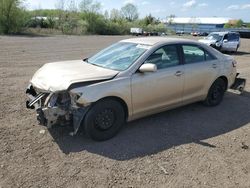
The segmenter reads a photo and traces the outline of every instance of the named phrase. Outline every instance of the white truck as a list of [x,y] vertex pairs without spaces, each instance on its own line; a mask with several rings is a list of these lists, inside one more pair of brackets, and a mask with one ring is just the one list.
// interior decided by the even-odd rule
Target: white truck
[[143,29],[141,28],[131,28],[130,31],[131,34],[134,35],[138,36],[139,35],[143,35]]

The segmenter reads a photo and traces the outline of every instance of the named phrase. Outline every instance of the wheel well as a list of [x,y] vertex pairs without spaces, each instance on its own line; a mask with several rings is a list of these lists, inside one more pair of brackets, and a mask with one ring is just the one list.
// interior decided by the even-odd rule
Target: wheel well
[[228,87],[228,80],[226,76],[221,76],[217,79],[222,79],[224,82],[226,86],[226,91]]
[[124,110],[125,114],[125,117],[127,120],[128,116],[128,109],[127,105],[124,100],[118,97],[114,96],[109,96],[111,97],[106,97],[99,100],[96,102],[103,100],[109,99],[114,100],[120,103],[122,106]]

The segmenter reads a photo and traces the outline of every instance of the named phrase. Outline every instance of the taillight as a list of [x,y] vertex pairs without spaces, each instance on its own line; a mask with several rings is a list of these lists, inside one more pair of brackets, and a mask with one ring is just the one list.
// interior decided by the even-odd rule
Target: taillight
[[237,63],[234,59],[232,62],[233,67],[236,67]]

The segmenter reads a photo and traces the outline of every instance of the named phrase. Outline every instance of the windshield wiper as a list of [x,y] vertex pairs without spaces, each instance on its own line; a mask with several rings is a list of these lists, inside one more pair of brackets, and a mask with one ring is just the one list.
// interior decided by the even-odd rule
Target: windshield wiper
[[89,64],[100,67],[105,68],[100,65],[92,63],[87,60],[90,58],[87,58],[83,59],[83,61]]
[[86,58],[84,59],[82,60],[88,63],[88,58]]
[[[103,68],[107,69],[111,69],[110,68],[103,66],[93,63],[89,62],[88,59],[90,58],[87,58],[83,59],[83,62],[85,62],[92,65]],[[112,70],[114,70],[113,68]]]

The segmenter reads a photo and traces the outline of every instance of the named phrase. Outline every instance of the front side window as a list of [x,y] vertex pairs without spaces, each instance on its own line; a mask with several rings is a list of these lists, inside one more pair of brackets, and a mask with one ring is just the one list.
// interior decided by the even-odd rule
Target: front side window
[[101,51],[87,60],[87,63],[89,63],[100,67],[121,71],[125,70],[137,60],[144,52],[148,50],[148,49],[152,46],[133,43],[123,42],[119,42]]
[[205,57],[206,61],[209,61],[217,59],[216,58],[207,52],[205,52]]
[[238,35],[235,33],[233,33],[229,35],[229,41],[238,41],[239,39]]
[[152,54],[151,54],[145,62],[146,63],[151,63],[156,65],[157,67],[157,69],[162,69],[178,65],[180,63],[178,54],[177,47],[174,45],[168,45],[163,47],[162,47],[157,50]]
[[229,39],[229,35],[227,34],[226,33],[223,39],[224,40],[228,40]]

